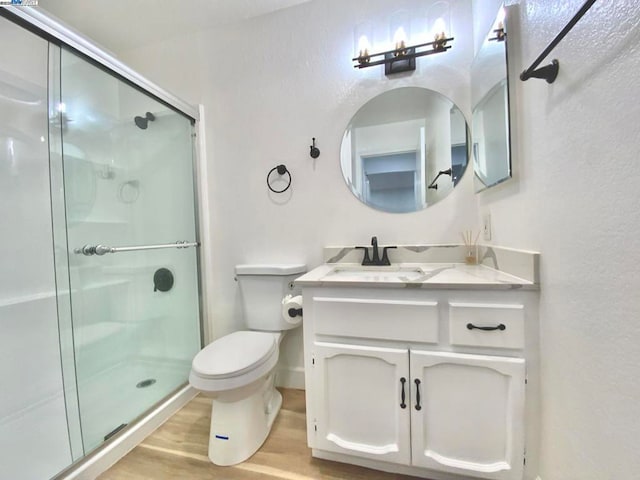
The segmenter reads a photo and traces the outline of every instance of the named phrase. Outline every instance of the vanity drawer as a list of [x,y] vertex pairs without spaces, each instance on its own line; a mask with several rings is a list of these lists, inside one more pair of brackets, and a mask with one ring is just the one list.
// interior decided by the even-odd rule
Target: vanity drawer
[[469,303],[457,303],[449,302],[449,311],[450,343],[456,345],[520,349],[524,348],[524,306],[520,304],[491,304]]
[[434,301],[381,300],[375,299],[314,297],[313,302],[315,330],[315,334],[390,340],[411,341],[427,343],[438,343],[438,303]]

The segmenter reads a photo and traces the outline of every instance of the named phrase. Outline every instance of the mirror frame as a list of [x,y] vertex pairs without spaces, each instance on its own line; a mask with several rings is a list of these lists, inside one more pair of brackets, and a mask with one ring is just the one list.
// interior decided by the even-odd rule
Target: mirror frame
[[[475,57],[471,67],[472,112],[471,125],[471,133],[472,155],[474,175],[474,192],[478,193],[503,183],[513,178],[513,143],[511,123],[512,114],[511,109],[511,96],[509,75],[508,44],[509,7],[502,4],[489,30],[485,36],[483,43]],[[489,184],[485,183],[478,173],[478,167],[477,138],[474,134],[474,121],[477,110],[490,97],[496,92],[502,83],[504,83],[505,99],[505,129],[506,159],[502,165],[506,168],[497,180]],[[499,20],[501,10],[504,10],[503,26],[505,34],[504,41],[499,43],[504,44],[504,75],[492,86],[486,90],[481,98],[475,100],[473,87],[474,77],[474,68],[478,68],[478,63],[482,52],[489,43],[489,38],[495,36],[494,28]]]

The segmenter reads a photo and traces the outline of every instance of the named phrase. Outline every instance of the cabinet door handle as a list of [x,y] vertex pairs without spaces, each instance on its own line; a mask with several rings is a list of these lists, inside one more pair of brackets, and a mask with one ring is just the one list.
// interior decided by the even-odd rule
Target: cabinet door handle
[[469,323],[466,325],[467,329],[471,330],[476,329],[486,331],[492,331],[499,330],[504,331],[507,327],[502,323],[496,326],[491,327],[487,326],[478,326],[471,324],[473,323]]
[[414,381],[416,385],[416,402],[415,409],[418,410],[418,411],[422,409],[422,406],[420,404],[420,383],[421,383],[419,379],[415,379]]
[[403,410],[404,409],[406,408],[405,397],[405,388],[406,378],[402,377],[400,380],[402,386],[401,387],[401,402],[400,406]]

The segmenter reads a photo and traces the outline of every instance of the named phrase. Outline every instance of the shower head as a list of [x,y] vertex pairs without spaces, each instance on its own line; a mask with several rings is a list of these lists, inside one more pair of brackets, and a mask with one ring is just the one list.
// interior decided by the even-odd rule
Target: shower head
[[154,115],[150,112],[146,112],[145,117],[142,117],[138,116],[134,117],[134,121],[137,127],[141,129],[147,129],[149,120],[150,121],[154,121],[155,119],[155,115]]

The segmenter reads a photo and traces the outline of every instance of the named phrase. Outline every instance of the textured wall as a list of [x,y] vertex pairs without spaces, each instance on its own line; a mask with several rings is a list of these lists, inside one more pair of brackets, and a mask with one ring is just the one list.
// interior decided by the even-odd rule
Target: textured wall
[[[383,1],[369,2],[369,9],[360,8],[361,2],[324,1],[314,2],[206,35],[205,45],[224,46],[222,53],[218,48],[217,61],[209,63],[205,77],[214,82],[205,91],[204,99],[213,140],[213,175],[210,185],[213,196],[214,249],[225,254],[219,257],[214,269],[214,281],[217,285],[213,305],[213,332],[237,328],[238,302],[232,302],[238,291],[232,280],[234,263],[304,262],[311,267],[321,264],[322,246],[340,244],[367,244],[372,235],[377,235],[381,243],[425,242],[430,243],[456,240],[460,231],[473,225],[476,217],[469,208],[456,207],[473,203],[470,174],[452,196],[423,212],[398,215],[375,211],[357,201],[345,185],[339,165],[340,140],[351,116],[370,98],[390,88],[419,85],[443,92],[468,112],[468,66],[472,57],[470,32],[459,29],[455,47],[448,54],[420,60],[417,74],[390,80],[383,76],[382,69],[354,70],[352,64],[354,25],[366,18],[387,28],[390,4]],[[266,173],[278,163],[286,163],[294,177],[291,191],[281,195],[269,194],[265,182]],[[297,331],[285,340],[283,352],[287,360],[297,367],[302,367],[301,332]],[[315,162],[308,155],[311,137],[316,137],[322,154]],[[404,1],[392,4],[394,9],[404,7],[417,12],[425,2]],[[470,25],[470,3],[467,9],[459,8],[459,21]],[[229,45],[233,45],[233,56],[227,55]]]
[[[338,165],[339,138],[351,114],[368,98],[392,86],[418,84],[456,96],[464,80],[451,67],[450,59],[436,59],[438,76],[427,69],[428,60],[419,61],[421,70],[408,78],[388,80],[379,72],[353,72],[347,60],[351,50],[353,26],[361,19],[360,2],[316,1],[232,28],[134,52],[123,57],[136,68],[189,100],[205,103],[207,114],[214,245],[212,327],[220,334],[238,326],[232,265],[244,261],[304,261],[313,266],[319,262],[321,245],[365,242],[374,232],[385,242],[457,241],[457,231],[480,223],[478,214],[492,213],[494,244],[539,250],[542,254],[541,334],[542,356],[542,478],[546,480],[637,479],[640,463],[636,450],[640,421],[640,341],[639,250],[635,239],[640,235],[638,146],[640,141],[637,73],[640,66],[640,4],[632,0],[598,2],[553,54],[563,65],[556,83],[514,81],[514,180],[474,197],[470,193],[470,175],[464,179],[462,189],[425,212],[406,215],[381,214],[359,204],[344,187]],[[583,0],[516,2],[517,16],[510,33],[511,74],[518,76],[581,5]],[[287,204],[279,205],[265,193],[264,178],[268,169],[280,161],[288,164],[294,175],[294,192]],[[389,2],[367,2],[366,15],[382,19]],[[317,136],[323,155],[313,163],[307,154],[310,136]],[[284,350],[285,360],[295,365],[299,355],[293,347]],[[222,58],[220,46],[237,58]],[[481,11],[487,2],[477,0],[474,11]],[[182,67],[192,72],[184,85]]]
[[[553,86],[541,80],[514,81],[516,117],[514,158],[517,179],[479,195],[481,213],[491,211],[495,244],[531,248],[541,252],[541,267],[542,451],[542,480],[631,480],[639,477],[640,457],[637,452],[640,429],[640,342],[640,277],[637,272],[640,255],[636,240],[640,234],[640,165],[638,161],[640,96],[637,74],[640,70],[640,4],[634,0],[597,3],[551,55],[562,63],[560,73]],[[582,4],[582,0],[561,1],[531,0],[518,4],[518,22],[509,33],[512,74],[517,75],[531,63]]]

